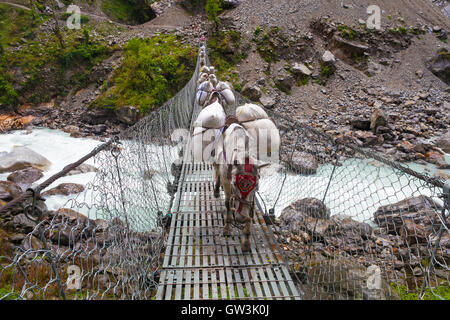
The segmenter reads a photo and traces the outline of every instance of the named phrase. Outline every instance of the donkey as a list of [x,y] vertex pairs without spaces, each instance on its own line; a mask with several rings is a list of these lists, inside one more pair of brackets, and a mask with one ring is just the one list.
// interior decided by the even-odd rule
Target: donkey
[[243,252],[250,252],[250,246],[251,224],[254,214],[255,208],[255,194],[258,188],[259,174],[259,170],[270,163],[260,164],[255,157],[251,156],[251,150],[248,149],[252,139],[244,127],[237,123],[236,119],[231,117],[227,119],[224,131],[222,135],[222,145],[216,146],[216,158],[214,162],[215,177],[214,197],[219,198],[221,185],[225,193],[226,216],[223,232],[225,236],[231,235],[231,229],[233,222],[243,226],[243,237],[241,241],[241,247]]

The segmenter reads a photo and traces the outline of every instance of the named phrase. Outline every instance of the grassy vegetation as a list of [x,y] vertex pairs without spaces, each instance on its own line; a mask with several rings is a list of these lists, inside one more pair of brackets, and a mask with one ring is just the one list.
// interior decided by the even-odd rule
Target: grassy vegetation
[[222,80],[228,79],[233,84],[235,91],[240,91],[242,88],[238,82],[238,78],[235,72],[237,64],[246,58],[247,52],[246,50],[242,48],[242,37],[240,31],[230,30],[221,30],[209,39],[208,45],[209,51],[209,56],[211,63],[216,69],[218,78]]
[[397,34],[406,35],[408,34],[408,29],[402,26],[403,27],[391,28],[390,27],[389,32],[393,34]]
[[[450,285],[447,283],[437,286],[432,289],[428,287],[424,292],[423,300],[441,300],[439,296],[446,300],[450,300]],[[420,291],[409,291],[405,285],[398,285],[395,283],[391,283],[390,285],[392,289],[396,291],[399,295],[402,300],[419,300]]]
[[353,40],[357,37],[358,33],[350,27],[345,25],[342,25],[338,27],[339,35],[343,38],[349,40]]
[[158,107],[168,100],[182,88],[191,77],[195,67],[196,55],[196,49],[178,42],[174,35],[161,35],[150,39],[133,39],[128,42],[123,49],[124,53],[124,60],[122,64],[115,72],[111,80],[103,85],[102,94],[89,106],[113,109],[126,105],[132,105],[140,109],[141,113],[145,113]]
[[209,20],[218,23],[218,15],[222,12],[222,8],[223,4],[221,0],[206,0],[205,9],[206,12]]
[[291,37],[288,39],[286,35],[279,27],[275,26],[268,29],[261,29],[259,26],[254,29],[252,41],[256,43],[257,50],[260,55],[266,62],[271,63],[276,62],[286,57],[288,51],[292,52],[292,48],[295,48],[298,38],[295,36]]
[[278,27],[273,27],[268,30],[263,30],[258,26],[254,31],[252,40],[256,43],[258,52],[265,61],[269,63],[277,61],[279,57],[276,51],[276,45],[274,41],[275,38],[279,38],[284,44],[287,40],[283,38]]
[[[80,17],[80,24],[84,24],[88,23],[90,19],[89,18],[88,16],[84,15],[81,14]],[[72,14],[73,13],[64,12],[61,16],[62,19],[67,20]]]
[[[87,85],[89,75],[93,67],[105,58],[109,57],[116,48],[108,46],[105,42],[94,39],[89,36],[93,27],[84,19],[84,30],[77,30],[61,29],[65,45],[63,49],[54,34],[45,34],[38,29],[39,25],[50,17],[46,16],[6,5],[0,3],[0,41],[1,45],[0,56],[0,104],[13,105],[22,102],[38,103],[47,102],[56,95],[63,95],[73,88],[81,88]],[[111,33],[111,30],[103,30],[102,32]],[[96,26],[97,34],[101,28]]]

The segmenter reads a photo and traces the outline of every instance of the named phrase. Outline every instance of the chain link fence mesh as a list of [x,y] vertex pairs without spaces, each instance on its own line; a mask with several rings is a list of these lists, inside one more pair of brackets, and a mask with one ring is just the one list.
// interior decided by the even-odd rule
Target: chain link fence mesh
[[[444,198],[444,181],[417,172],[343,140],[336,140],[304,123],[300,123],[279,114],[266,110],[279,129],[282,137],[280,160],[262,171],[258,197],[259,203],[267,215],[273,214],[278,217],[272,227],[288,259],[293,272],[299,280],[298,284],[306,299],[448,299],[450,245],[448,204]],[[168,218],[176,191],[185,134],[191,132],[191,124],[200,110],[195,98],[200,64],[198,60],[192,80],[182,90],[162,107],[119,135],[109,147],[93,158],[98,171],[93,181],[87,184],[84,191],[56,211],[46,210],[45,204],[38,196],[14,207],[1,217],[3,232],[0,244],[0,299],[151,299],[155,293],[166,233],[163,226]],[[249,101],[236,92],[236,105],[226,110],[227,115],[234,115],[236,107]]]

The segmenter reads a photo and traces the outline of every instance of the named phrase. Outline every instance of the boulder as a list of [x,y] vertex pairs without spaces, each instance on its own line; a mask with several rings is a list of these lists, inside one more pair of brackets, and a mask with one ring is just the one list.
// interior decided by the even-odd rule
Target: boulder
[[0,173],[10,172],[27,168],[32,167],[43,171],[47,170],[51,163],[49,160],[30,149],[26,147],[21,146],[17,146],[9,153],[0,157]]
[[13,217],[12,221],[11,222],[11,229],[15,232],[19,232],[27,234],[33,231],[37,224],[33,221],[29,219],[25,216],[26,215],[22,213]]
[[22,193],[22,189],[16,183],[9,181],[0,181],[0,200],[9,201],[17,197]]
[[359,240],[360,238],[363,240],[369,239],[372,234],[372,227],[366,223],[353,220],[350,216],[344,215],[335,215],[330,218],[336,224],[335,228],[330,230],[330,235],[341,235],[350,239],[354,239]]
[[27,189],[32,183],[42,178],[44,176],[43,175],[42,171],[32,167],[20,170],[15,171],[9,175],[8,174],[7,180],[15,183],[19,185],[22,189],[23,190]]
[[222,5],[223,9],[230,9],[238,7],[242,2],[244,0],[222,0]]
[[368,119],[363,118],[359,117],[360,118],[352,119],[350,122],[351,126],[356,129],[359,130],[370,130],[370,127],[371,121]]
[[316,225],[316,231],[321,230],[322,236],[330,224],[324,221],[329,219],[330,211],[322,201],[314,198],[305,198],[295,201],[283,209],[280,215],[280,221],[285,225],[293,232],[297,233],[301,230],[313,231],[315,222],[317,219],[322,220],[318,229]]
[[276,103],[276,99],[268,95],[262,95],[259,100],[262,105],[266,108],[273,108]]
[[373,132],[367,131],[355,131],[354,134],[357,139],[361,141],[363,147],[366,147],[378,145],[384,142],[384,138],[381,136],[377,136],[372,133]]
[[103,124],[114,117],[114,113],[110,110],[105,108],[100,108],[96,109],[90,110],[82,114],[80,119],[81,121],[90,125],[94,125]]
[[295,82],[295,81],[294,77],[287,72],[283,69],[283,70],[279,72],[274,81],[277,87],[282,91],[286,93],[290,92]]
[[431,150],[425,153],[425,155],[426,161],[433,164],[437,165],[439,169],[450,169],[450,164],[449,164],[446,162],[444,154],[441,153],[435,150]]
[[294,64],[291,69],[292,69],[292,72],[296,75],[303,75],[308,76],[312,75],[312,71],[305,65],[301,63],[294,63]]
[[92,129],[93,133],[96,135],[101,135],[106,132],[107,128],[108,127],[104,124],[97,124],[99,125],[94,125]]
[[262,96],[262,92],[259,86],[255,85],[251,85],[248,83],[242,88],[242,92],[241,93],[245,96],[247,96],[250,100],[254,101],[258,101],[261,96]]
[[68,172],[66,175],[67,176],[77,175],[80,174],[92,172],[97,172],[98,170],[97,168],[91,165],[83,163],[84,164],[82,164]]
[[354,56],[363,56],[365,52],[368,52],[369,48],[368,46],[357,43],[353,41],[346,40],[336,35],[330,40],[330,47],[334,53],[339,59],[346,60],[351,63],[354,62]]
[[78,127],[74,125],[69,125],[65,127],[64,126],[63,131],[70,134],[70,136],[76,138],[81,137],[81,133],[79,127]]
[[313,155],[305,152],[294,151],[291,158],[285,160],[288,168],[296,173],[308,175],[315,174],[318,168],[318,162],[317,158]]
[[139,117],[139,109],[136,108],[132,106],[124,106],[119,108],[118,108],[115,113],[118,120],[123,123],[128,125],[132,125],[136,123],[138,121]]
[[[319,261],[312,260],[308,269],[308,279],[314,279],[314,299],[318,299],[325,300],[329,299],[334,300],[399,300],[398,295],[390,287],[388,283],[384,278],[381,272],[381,268],[376,265],[370,265],[366,268],[354,258],[350,257],[337,257],[334,259],[330,259]],[[337,290],[331,288],[339,288]]]
[[380,126],[382,126],[386,127],[388,123],[388,119],[385,113],[381,109],[377,109],[372,113],[370,121],[370,129],[375,133],[376,133],[376,129]]
[[435,141],[435,145],[441,149],[446,153],[450,153],[450,130],[448,130],[445,134],[441,136]]
[[441,49],[432,60],[431,63],[430,69],[433,74],[434,74],[448,85],[450,85],[450,51],[449,53],[447,49]]
[[26,237],[22,242],[22,246],[25,251],[34,251],[43,250],[44,248],[44,244],[36,237],[32,235],[30,237]]
[[84,186],[79,184],[71,183],[62,183],[56,187],[44,192],[41,196],[47,197],[45,196],[62,195],[68,196],[66,195],[76,194],[81,192],[84,191]]
[[335,56],[331,52],[327,50],[328,51],[325,51],[322,57],[322,62],[326,63],[327,64],[331,64],[333,65],[336,61],[336,60]]
[[[389,233],[396,235],[400,234],[401,229],[404,227],[406,219],[413,223],[423,226],[427,226],[432,225],[442,209],[442,207],[429,197],[422,195],[420,196],[407,198],[396,203],[379,207],[374,214],[374,222],[379,226]],[[410,225],[407,230],[411,230],[415,227]]]

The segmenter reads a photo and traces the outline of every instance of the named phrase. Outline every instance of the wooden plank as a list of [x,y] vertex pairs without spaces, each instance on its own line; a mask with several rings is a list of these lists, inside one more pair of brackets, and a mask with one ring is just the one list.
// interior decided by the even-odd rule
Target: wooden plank
[[227,285],[225,275],[225,269],[220,269],[219,271],[220,289],[220,295],[222,300],[228,299],[227,298],[227,292],[226,287]]
[[216,270],[211,270],[211,288],[212,294],[211,298],[215,300],[219,299],[218,298],[218,289],[217,285]]
[[200,298],[200,273],[199,269],[195,269],[197,270],[194,270],[194,285],[193,283],[194,289],[193,291],[194,295],[194,300],[199,300]]
[[[242,276],[242,280],[244,281],[244,285],[246,296],[247,299],[251,299],[254,295],[254,293],[252,289],[252,285],[250,283],[249,269],[247,268],[241,268]],[[247,264],[246,257],[248,256],[252,256],[248,253],[243,254],[241,247],[238,247],[237,250],[239,262],[240,266],[246,266]]]
[[193,163],[184,165],[185,178],[177,193],[179,204],[180,212],[175,212],[177,219],[172,219],[168,242],[164,259],[164,263],[156,295],[157,300],[162,298],[169,299],[227,299],[227,291],[231,299],[299,298],[298,292],[284,264],[280,254],[280,250],[264,222],[260,213],[255,218],[252,230],[251,252],[243,254],[240,247],[241,231],[233,228],[232,237],[223,237],[222,233],[224,222],[224,218],[220,211],[224,209],[223,191],[219,199],[214,198],[214,184],[213,171],[211,165]]
[[172,285],[174,277],[174,271],[172,270],[168,272],[168,281],[167,279],[168,284],[166,285],[165,296],[165,300],[172,300]]
[[175,275],[176,279],[176,283],[175,296],[175,300],[181,300],[182,296],[182,290],[184,281],[183,277],[184,273],[182,269],[178,269],[180,270],[177,270]]
[[186,270],[185,282],[184,299],[186,300],[190,300],[191,294],[191,289],[192,271],[190,270]]
[[[236,254],[237,250],[234,245],[230,245],[229,247],[229,251],[232,256],[231,256],[233,268],[232,268],[235,281],[235,285],[237,290],[237,298],[245,298],[245,296],[240,275],[239,272],[239,262]],[[236,240],[239,236],[232,237]]]

